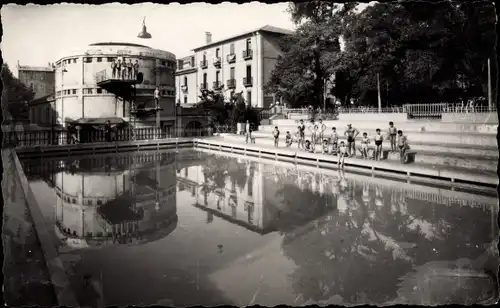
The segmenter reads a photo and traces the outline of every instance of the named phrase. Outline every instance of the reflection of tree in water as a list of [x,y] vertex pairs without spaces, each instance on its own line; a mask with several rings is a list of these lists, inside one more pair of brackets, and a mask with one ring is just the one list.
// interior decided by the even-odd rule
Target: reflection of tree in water
[[228,158],[214,155],[209,155],[206,159],[206,163],[202,166],[202,170],[205,180],[202,189],[203,192],[211,193],[218,189],[225,189],[227,179],[230,180],[233,188],[239,187],[240,191],[244,189],[248,179],[247,173],[245,171],[246,163],[240,163],[236,160],[232,158]]
[[[405,192],[396,188],[390,191],[382,189],[381,185],[364,183],[360,185],[346,179],[344,183],[339,183],[339,197],[347,203],[346,210],[330,211],[320,211],[321,207],[325,204],[324,196],[307,189],[303,192],[296,189],[297,176],[284,180],[280,193],[290,218],[286,223],[295,225],[285,229],[285,238],[283,242],[283,250],[299,267],[293,274],[293,285],[296,292],[303,295],[303,300],[324,301],[338,294],[345,302],[381,304],[397,297],[399,279],[418,265],[437,260],[453,260],[460,257],[477,258],[484,251],[482,244],[491,242],[483,236],[488,234],[490,226],[484,226],[484,220],[469,219],[473,217],[487,217],[479,208],[460,207],[430,204],[419,200],[410,200],[405,196]],[[302,227],[300,218],[314,217],[311,222]],[[329,179],[329,185],[335,185],[335,179]],[[478,247],[470,247],[470,243],[478,244]],[[343,181],[341,174],[339,182]]]

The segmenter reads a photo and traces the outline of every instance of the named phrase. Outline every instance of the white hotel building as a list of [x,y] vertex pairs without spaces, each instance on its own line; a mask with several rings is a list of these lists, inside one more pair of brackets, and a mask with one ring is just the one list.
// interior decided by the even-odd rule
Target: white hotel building
[[232,93],[244,92],[244,97],[247,103],[255,107],[268,107],[274,103],[274,95],[265,93],[263,87],[269,79],[277,61],[278,56],[282,53],[279,46],[281,38],[285,35],[292,35],[293,31],[266,25],[266,26],[218,41],[212,42],[210,33],[206,33],[206,44],[194,49],[194,54],[178,60],[176,75],[176,101],[183,107],[198,103],[201,89],[217,89],[223,85],[225,96],[229,98]]

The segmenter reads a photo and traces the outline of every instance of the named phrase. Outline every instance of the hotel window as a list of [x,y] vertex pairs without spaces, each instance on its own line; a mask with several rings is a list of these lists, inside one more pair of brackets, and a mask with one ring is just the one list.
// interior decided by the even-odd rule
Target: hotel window
[[220,53],[220,48],[216,48],[216,58],[218,58]]
[[97,62],[102,62],[102,57],[97,57]]
[[164,90],[163,89],[161,93],[163,94],[161,95],[166,95],[166,91]]
[[252,74],[251,65],[247,65],[246,68],[246,76],[247,78],[251,78],[252,76]]
[[102,89],[101,88],[97,88],[97,94],[102,94]]
[[251,102],[252,97],[252,93],[253,92],[249,91],[247,93],[247,105],[250,106],[252,105],[252,100]]
[[108,57],[107,60],[107,62],[113,62],[114,58],[112,57]]
[[220,71],[216,71],[216,75],[215,79],[216,83],[218,83],[220,79]]
[[234,54],[234,43],[231,43],[230,46],[230,54]]
[[77,63],[77,59],[75,57],[73,60],[73,63]]
[[206,59],[206,53],[204,53],[203,56],[203,60],[205,63]]
[[235,67],[231,67],[230,70],[230,79],[234,79],[235,77]]
[[84,94],[93,94],[93,89],[91,88],[88,88],[84,89]]
[[207,73],[204,73],[203,76],[203,83],[206,84],[207,82]]
[[92,58],[90,57],[86,57],[85,59],[84,57],[84,62],[87,63],[92,63]]
[[246,49],[247,51],[251,49],[251,38],[248,38],[246,41]]
[[162,60],[161,63],[161,65],[166,66],[166,61]]
[[72,93],[72,94],[76,94],[77,93],[75,88],[74,90],[73,88]]
[[187,86],[187,77],[184,77],[184,86]]
[[188,100],[187,96],[184,96],[184,102],[186,105]]

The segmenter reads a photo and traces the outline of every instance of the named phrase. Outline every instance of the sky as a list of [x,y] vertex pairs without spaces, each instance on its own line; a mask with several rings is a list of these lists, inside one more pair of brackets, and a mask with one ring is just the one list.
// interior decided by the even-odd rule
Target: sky
[[[240,4],[225,2],[216,5],[201,3],[184,4],[172,3],[167,5],[161,4],[146,3],[131,5],[116,3],[101,5],[74,4],[34,5],[2,5],[1,16],[4,31],[1,44],[3,60],[12,68],[13,74],[17,75],[17,61],[22,65],[45,66],[50,62],[55,62],[64,55],[73,50],[83,48],[89,44],[97,42],[124,42],[144,44],[153,48],[165,50],[174,53],[178,59],[190,55],[192,49],[203,45],[205,41],[205,32],[211,32],[214,41],[267,25],[293,30],[295,28],[286,10],[289,3],[266,4],[255,2]],[[152,39],[146,40],[137,38],[137,34],[141,31],[142,21],[145,15],[148,32],[152,34]]]

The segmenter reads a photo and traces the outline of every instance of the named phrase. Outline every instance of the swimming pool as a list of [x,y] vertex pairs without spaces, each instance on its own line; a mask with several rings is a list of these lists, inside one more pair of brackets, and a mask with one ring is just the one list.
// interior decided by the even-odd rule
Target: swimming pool
[[476,190],[424,184],[277,162],[206,150],[185,149],[178,151],[145,152],[43,160],[26,160],[22,162],[32,190],[55,240],[79,301],[84,304],[119,305],[231,305],[374,304],[470,304],[483,302],[496,297],[498,256],[495,242],[498,235],[497,219],[498,205],[496,193],[490,189]]

